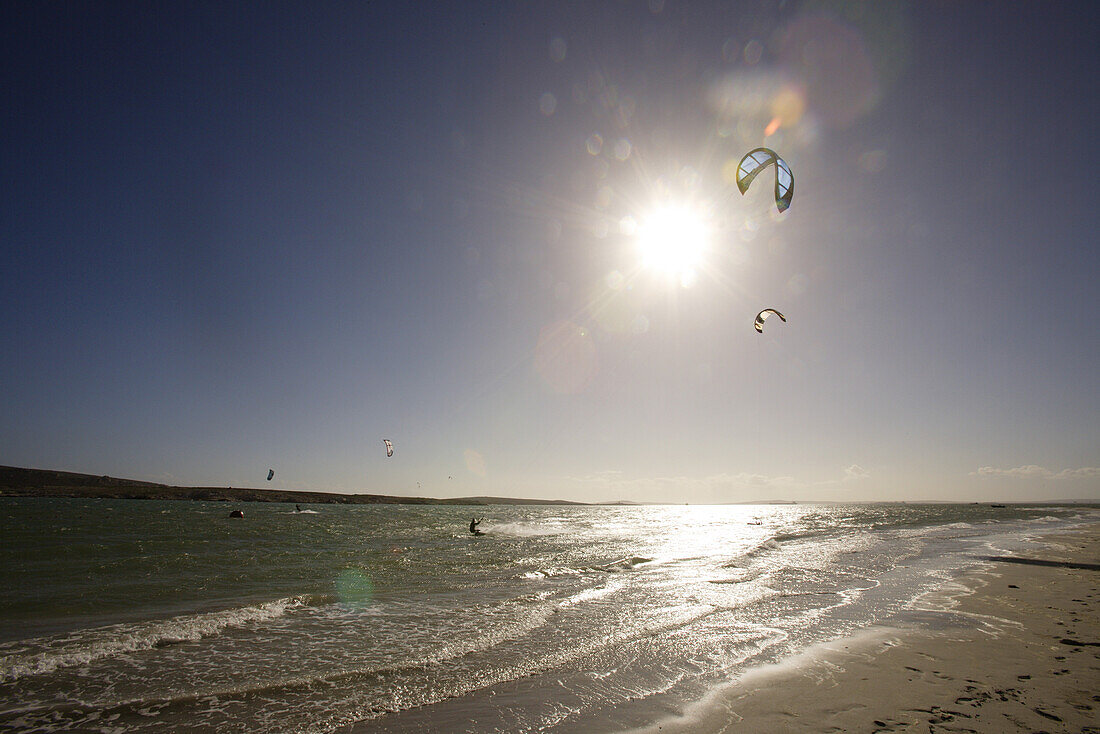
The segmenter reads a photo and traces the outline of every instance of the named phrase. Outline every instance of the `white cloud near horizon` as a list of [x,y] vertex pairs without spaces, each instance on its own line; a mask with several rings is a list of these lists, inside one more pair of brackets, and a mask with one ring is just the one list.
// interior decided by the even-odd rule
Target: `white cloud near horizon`
[[1041,466],[1031,464],[1007,469],[996,468],[989,466],[980,467],[974,472],[970,472],[970,476],[1028,478],[1037,478],[1058,480],[1073,479],[1085,479],[1100,478],[1100,467],[1083,467],[1075,469],[1066,469],[1056,472]]
[[870,476],[866,469],[857,464],[853,464],[845,469],[845,479],[861,479]]

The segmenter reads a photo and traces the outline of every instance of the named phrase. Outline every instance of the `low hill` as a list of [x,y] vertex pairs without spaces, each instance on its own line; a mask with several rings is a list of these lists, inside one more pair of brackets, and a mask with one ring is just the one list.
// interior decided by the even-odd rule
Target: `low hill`
[[340,494],[323,492],[223,487],[183,487],[112,477],[57,471],[0,466],[0,497],[56,497],[167,500],[349,504],[420,504],[475,505],[509,504],[513,505],[584,504],[568,501],[494,497],[474,497],[442,499],[368,494]]

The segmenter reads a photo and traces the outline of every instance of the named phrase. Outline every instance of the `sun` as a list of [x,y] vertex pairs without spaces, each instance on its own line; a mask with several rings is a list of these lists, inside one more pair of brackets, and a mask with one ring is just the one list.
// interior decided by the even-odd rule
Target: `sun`
[[637,245],[644,267],[679,281],[681,285],[687,286],[695,280],[697,271],[709,246],[709,228],[703,214],[684,204],[667,204],[653,211],[638,227]]

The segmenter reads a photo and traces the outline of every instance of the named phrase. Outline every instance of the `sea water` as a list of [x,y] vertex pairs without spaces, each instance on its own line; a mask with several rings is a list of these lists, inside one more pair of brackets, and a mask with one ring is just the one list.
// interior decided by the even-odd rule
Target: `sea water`
[[[284,504],[239,504],[246,517],[229,520],[227,503],[0,498],[0,728],[22,731],[312,731],[581,732],[625,730],[679,709],[731,677],[905,613],[919,597],[983,562],[981,555],[1030,550],[1033,537],[1100,520],[1097,508],[966,505],[590,506],[309,506],[306,513]],[[482,518],[483,537],[468,533],[471,517]]]

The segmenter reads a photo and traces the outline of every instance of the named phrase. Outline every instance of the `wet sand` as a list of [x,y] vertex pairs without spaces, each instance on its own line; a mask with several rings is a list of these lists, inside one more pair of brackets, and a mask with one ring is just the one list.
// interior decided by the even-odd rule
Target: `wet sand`
[[665,720],[639,731],[647,733],[778,732],[1100,732],[1100,524],[1070,535],[1049,536],[1027,553],[1016,554],[1015,560],[990,560],[991,566],[963,577],[943,591],[923,599],[918,610],[902,615],[899,626],[875,628],[857,637],[830,642],[781,665],[750,673],[689,709],[682,718]]

